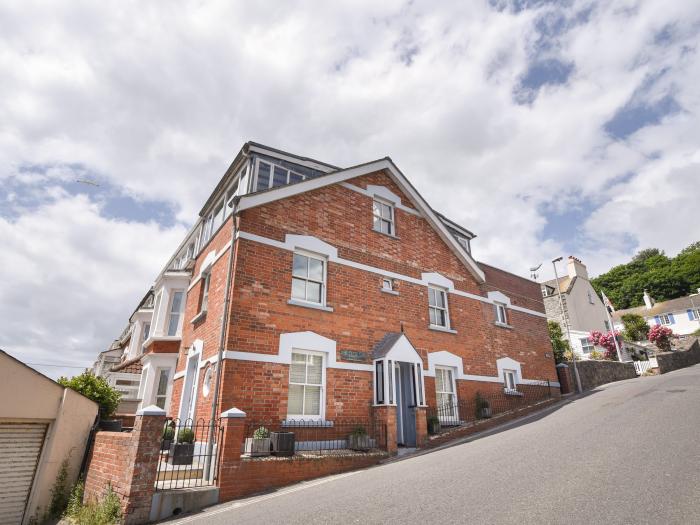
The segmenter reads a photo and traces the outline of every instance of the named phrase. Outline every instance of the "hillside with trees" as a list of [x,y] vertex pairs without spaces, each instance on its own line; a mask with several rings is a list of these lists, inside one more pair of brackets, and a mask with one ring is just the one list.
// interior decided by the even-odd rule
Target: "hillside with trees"
[[602,289],[609,298],[616,309],[621,309],[643,305],[643,292],[646,288],[656,301],[663,301],[680,297],[696,292],[700,285],[700,242],[695,242],[684,249],[674,257],[668,257],[664,252],[654,248],[645,249],[636,254],[629,263],[619,265],[591,280],[592,284],[599,294]]

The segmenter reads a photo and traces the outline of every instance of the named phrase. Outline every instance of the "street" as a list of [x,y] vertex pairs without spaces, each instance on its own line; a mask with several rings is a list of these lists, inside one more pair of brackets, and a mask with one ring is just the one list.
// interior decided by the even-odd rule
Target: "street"
[[504,430],[473,441],[361,471],[296,485],[273,493],[217,506],[197,515],[182,517],[177,523],[208,524],[247,523],[496,523],[500,524],[545,523],[587,524],[596,523],[700,523],[700,365],[661,376],[645,377],[612,384]]

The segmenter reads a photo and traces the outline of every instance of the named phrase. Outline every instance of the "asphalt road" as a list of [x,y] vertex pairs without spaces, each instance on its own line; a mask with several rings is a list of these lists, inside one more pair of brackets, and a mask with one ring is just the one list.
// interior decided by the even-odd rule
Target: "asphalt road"
[[357,472],[313,481],[266,495],[217,506],[202,513],[181,519],[177,523],[212,524],[421,523],[478,523],[503,524],[544,523],[581,524],[681,524],[700,523],[700,365],[661,376],[639,378],[609,385],[512,428],[460,445]]

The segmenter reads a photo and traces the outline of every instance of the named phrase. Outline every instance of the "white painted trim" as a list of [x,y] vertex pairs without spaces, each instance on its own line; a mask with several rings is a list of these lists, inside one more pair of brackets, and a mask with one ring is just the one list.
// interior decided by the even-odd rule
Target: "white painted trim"
[[427,273],[421,273],[421,281],[430,285],[437,287],[442,288],[450,292],[454,291],[454,282],[441,274],[436,272],[431,272]]
[[239,202],[239,211],[255,207],[341,182],[363,175],[378,171],[385,170],[408,196],[421,214],[431,225],[441,238],[453,251],[460,260],[480,283],[486,282],[484,273],[464,247],[454,238],[445,225],[435,214],[432,209],[417,191],[410,184],[405,177],[389,158],[379,160],[328,174],[328,175],[307,180],[296,184],[279,187],[269,191],[244,195]]
[[500,303],[509,307],[511,306],[511,302],[510,298],[506,296],[506,295],[499,291],[488,291],[487,296],[492,302],[496,303]]
[[246,413],[234,407],[225,411],[220,414],[220,417],[225,419],[232,418],[244,418],[248,415]]
[[[328,255],[328,262],[345,265],[352,268],[403,281],[419,285],[426,286],[430,285],[428,281],[393,272],[353,261],[336,256]],[[243,231],[239,231],[237,237],[243,239],[256,242],[277,248],[290,251],[294,251],[293,245],[287,243],[268,238],[255,234]],[[459,290],[454,287],[447,292],[463,297],[483,302],[489,304],[495,303],[487,297],[482,296]],[[522,307],[511,305],[512,310],[543,318],[546,318],[546,314]]]
[[498,372],[498,377],[505,385],[504,370],[511,370],[515,372],[515,382],[516,386],[522,382],[521,363],[513,359],[508,357],[497,359],[496,363]]
[[[394,207],[403,211],[418,216],[422,216],[419,212],[412,208],[405,206],[401,201],[399,197],[385,187],[383,186],[368,185],[366,190],[355,185],[345,182],[339,184],[347,189],[351,190],[371,198],[375,198],[375,195],[385,199],[393,203]],[[377,188],[383,188],[386,192],[377,193],[369,188],[379,189]]]
[[[332,172],[338,169],[327,165],[308,159],[302,159],[288,155],[286,155],[282,152],[278,151],[270,150],[251,144],[249,147],[249,152],[255,152],[270,157],[287,161],[299,165],[311,168],[326,173]],[[264,159],[263,159],[265,162],[270,162]]]
[[136,415],[139,416],[166,416],[166,411],[155,405],[151,405],[137,410]]

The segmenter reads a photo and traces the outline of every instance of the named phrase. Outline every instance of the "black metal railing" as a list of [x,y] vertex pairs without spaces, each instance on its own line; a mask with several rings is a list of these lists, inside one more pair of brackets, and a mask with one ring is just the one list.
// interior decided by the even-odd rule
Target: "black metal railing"
[[438,432],[444,427],[452,427],[471,423],[475,421],[490,418],[502,414],[519,410],[546,400],[552,397],[550,381],[546,380],[517,385],[516,389],[501,388],[498,392],[479,392],[467,398],[453,400],[429,407],[427,413],[428,431],[433,434]]
[[156,490],[197,487],[215,484],[217,473],[217,445],[221,440],[223,428],[218,420],[207,421],[203,419],[182,421],[168,418],[163,429],[156,481]]
[[295,420],[273,421],[266,420],[248,421],[245,427],[245,438],[242,451],[243,457],[254,457],[270,455],[298,457],[313,455],[339,455],[360,453],[387,449],[387,428],[385,423],[371,419],[352,419],[350,420],[318,421]]

